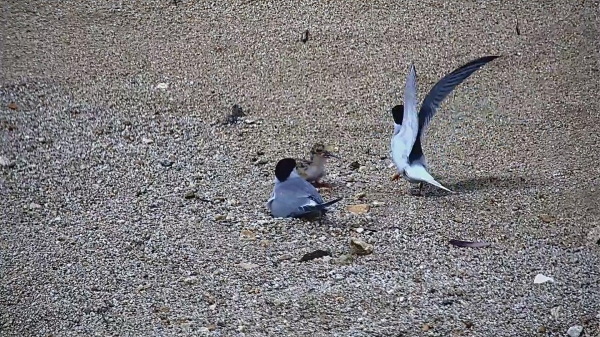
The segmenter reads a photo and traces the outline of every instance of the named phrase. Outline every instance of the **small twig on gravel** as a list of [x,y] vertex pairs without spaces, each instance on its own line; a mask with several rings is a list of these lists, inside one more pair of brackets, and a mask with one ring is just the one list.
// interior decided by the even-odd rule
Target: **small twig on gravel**
[[[176,192],[174,193],[166,194],[158,197],[161,198],[165,199],[169,197],[178,196],[182,194],[180,192]],[[192,199],[196,199],[203,202],[212,202],[211,200],[204,198],[198,197],[197,194],[195,198],[189,198]]]
[[451,241],[450,239],[450,244],[451,244],[458,247],[480,248],[487,247],[491,245],[490,243],[482,242],[472,242],[452,239]]
[[520,30],[519,25],[518,16],[516,16],[516,31],[517,35],[521,36],[520,35]]

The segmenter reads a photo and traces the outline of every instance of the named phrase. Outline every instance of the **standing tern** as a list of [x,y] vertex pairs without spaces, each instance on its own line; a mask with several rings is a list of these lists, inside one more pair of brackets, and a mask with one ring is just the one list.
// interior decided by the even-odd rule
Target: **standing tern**
[[419,183],[419,196],[422,193],[423,181],[450,192],[453,192],[439,183],[428,173],[426,160],[421,145],[428,125],[443,101],[453,90],[473,73],[489,62],[501,56],[485,56],[472,61],[458,68],[438,81],[429,92],[423,101],[417,118],[417,88],[416,71],[412,64],[407,80],[405,91],[404,104],[397,105],[392,108],[392,113],[394,120],[394,131],[391,143],[392,153],[392,159],[399,170],[391,180],[397,180],[401,174],[409,183]]

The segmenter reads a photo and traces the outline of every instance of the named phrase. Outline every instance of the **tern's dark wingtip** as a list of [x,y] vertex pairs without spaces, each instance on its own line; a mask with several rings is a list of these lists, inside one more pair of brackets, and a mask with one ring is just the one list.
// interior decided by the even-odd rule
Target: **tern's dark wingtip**
[[495,60],[495,59],[503,57],[505,55],[491,55],[483,57],[483,59],[486,59],[490,61]]

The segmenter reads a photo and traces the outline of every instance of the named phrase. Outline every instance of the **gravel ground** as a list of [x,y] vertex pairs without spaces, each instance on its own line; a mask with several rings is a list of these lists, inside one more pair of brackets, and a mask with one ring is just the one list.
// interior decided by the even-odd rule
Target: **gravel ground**
[[[195,1],[95,1],[3,0],[0,78],[0,195],[2,199],[0,237],[0,336],[153,336],[176,335],[255,336],[565,336],[570,326],[583,326],[582,336],[600,336],[600,248],[591,232],[600,226],[599,168],[600,152],[598,1],[420,1],[352,3],[337,1],[220,2],[217,6]],[[389,110],[401,95],[410,62],[417,66],[421,97],[444,74],[474,58],[491,54],[506,55],[474,74],[449,97],[431,125],[425,147],[432,174],[458,194],[449,195],[428,187],[424,198],[409,196],[407,182],[390,182],[389,141],[393,127]],[[326,197],[344,197],[322,224],[270,218],[264,206],[271,190],[275,162],[285,156],[306,156],[315,140],[334,146],[343,160],[331,162]],[[374,245],[373,254],[350,257],[350,239],[354,237]],[[450,238],[491,242],[491,247],[476,249],[451,247]],[[244,123],[221,125],[235,103],[247,112]],[[333,256],[299,263],[304,254],[319,249],[330,250]],[[345,208],[353,204],[370,204],[368,213],[354,215]],[[533,284],[539,273],[554,278],[554,282]],[[310,33],[307,43],[298,41],[306,28]],[[356,160],[362,166],[356,171],[349,165]]]

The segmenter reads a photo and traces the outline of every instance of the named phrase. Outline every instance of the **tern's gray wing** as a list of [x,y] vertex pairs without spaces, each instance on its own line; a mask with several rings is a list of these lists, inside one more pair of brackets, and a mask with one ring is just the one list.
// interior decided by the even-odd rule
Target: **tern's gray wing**
[[419,112],[419,128],[420,136],[423,137],[424,130],[426,129],[432,118],[443,101],[454,89],[476,71],[486,64],[501,56],[485,56],[472,61],[456,69],[452,72],[444,77],[436,83],[426,96]]
[[324,203],[322,198],[314,186],[299,176],[297,177],[290,178],[283,182],[276,182],[272,195],[267,204],[274,217],[282,217],[299,216],[300,213],[304,212],[302,208],[309,206],[315,206]]
[[305,197],[310,199],[317,203],[323,203],[323,200],[317,189],[311,184],[302,178],[300,177],[293,177],[285,181],[286,189],[290,190],[290,194]]
[[407,77],[404,95],[404,110],[402,124],[401,128],[398,133],[393,136],[391,144],[392,150],[392,156],[399,171],[402,171],[404,166],[408,163],[408,157],[417,137],[418,131],[417,100],[417,84],[416,71],[414,65],[411,65],[409,73]]

